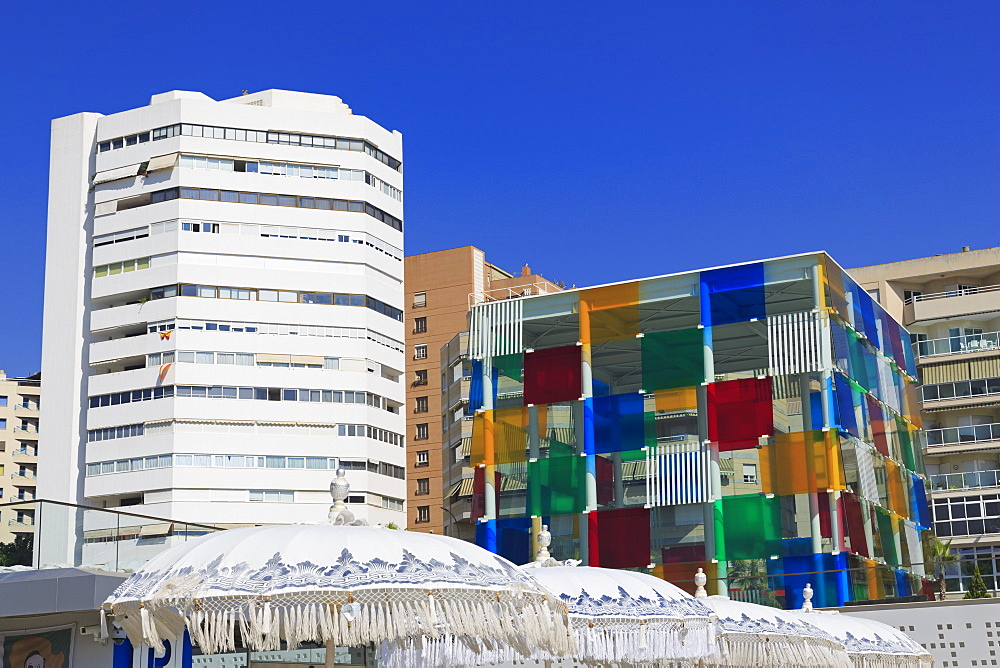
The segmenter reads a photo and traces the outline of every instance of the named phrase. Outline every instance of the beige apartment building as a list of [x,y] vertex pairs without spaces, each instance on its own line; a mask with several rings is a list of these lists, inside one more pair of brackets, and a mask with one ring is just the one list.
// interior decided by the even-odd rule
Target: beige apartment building
[[[41,387],[40,374],[22,378],[7,378],[6,373],[0,369],[0,505],[35,500],[37,469],[37,452]],[[34,532],[35,514],[33,505],[0,507],[0,543],[10,542],[21,534]]]
[[909,330],[922,382],[922,418],[927,440],[925,459],[932,490],[931,504],[936,535],[950,541],[964,562],[951,567],[946,579],[949,592],[966,592],[976,562],[990,590],[1000,589],[1000,247],[972,250],[967,247],[960,252],[851,269],[850,273],[886,310]]
[[527,266],[516,276],[488,262],[484,251],[472,246],[456,248],[406,257],[404,266],[406,287],[405,320],[407,335],[407,464],[406,468],[408,529],[466,537],[469,529],[451,528],[452,523],[463,521],[468,527],[469,512],[452,507],[452,497],[465,492],[471,497],[472,471],[467,469],[468,445],[471,439],[471,416],[465,416],[471,375],[467,368],[467,348],[468,312],[475,301],[507,299],[562,290],[559,286],[532,272]]

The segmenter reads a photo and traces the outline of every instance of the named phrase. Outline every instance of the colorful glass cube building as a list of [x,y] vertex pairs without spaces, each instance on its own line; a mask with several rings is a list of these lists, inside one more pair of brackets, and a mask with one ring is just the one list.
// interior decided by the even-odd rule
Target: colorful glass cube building
[[803,585],[811,582],[817,606],[840,605],[848,601],[910,596],[930,589],[924,570],[924,539],[930,528],[914,362],[908,334],[826,254],[820,252],[475,306],[471,315],[470,352],[474,365],[470,402],[474,423],[470,462],[476,469],[473,511],[479,544],[520,564],[532,558],[540,525],[550,526],[553,556],[603,567],[644,569],[686,587],[699,566],[710,575],[710,590],[749,600],[765,598],[789,608],[800,607]]

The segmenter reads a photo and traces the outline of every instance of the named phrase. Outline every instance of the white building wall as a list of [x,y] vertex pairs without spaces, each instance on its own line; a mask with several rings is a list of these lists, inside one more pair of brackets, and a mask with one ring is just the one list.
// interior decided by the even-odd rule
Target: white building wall
[[[305,458],[348,461],[354,513],[374,523],[404,524],[405,483],[382,465],[404,467],[403,322],[363,306],[258,301],[257,289],[365,295],[400,310],[403,306],[402,232],[366,213],[178,198],[115,212],[116,201],[173,188],[200,188],[366,202],[401,221],[403,203],[364,181],[290,176],[175,166],[92,186],[93,175],[174,154],[361,170],[402,191],[402,173],[363,151],[256,142],[182,135],[101,150],[103,143],[179,124],[360,140],[401,161],[402,136],[353,113],[336,97],[273,90],[216,103],[200,93],[175,92],[154,96],[149,106],[107,116],[81,114],[53,121],[43,355],[43,374],[52,379],[40,460],[40,497],[102,507],[128,506],[127,511],[183,521],[226,525],[317,521],[326,516],[333,470],[297,468]],[[391,410],[355,403],[282,401],[178,396],[94,407],[88,398],[177,386],[287,389],[375,393]],[[254,354],[259,363],[283,355],[341,359],[341,369],[174,363],[166,370],[146,355],[181,351]],[[40,563],[81,563],[85,523],[68,517],[41,526]],[[252,291],[252,300],[180,296],[157,299],[151,289],[181,284],[237,288]],[[174,455],[243,456],[252,467],[196,466]],[[395,443],[340,432],[343,425],[365,425],[399,435]],[[89,441],[87,430],[108,429],[143,424],[144,434]],[[92,237],[139,229],[138,237],[98,246]],[[95,276],[95,268],[138,260],[136,270]],[[263,491],[292,493],[293,501],[250,501]],[[130,462],[157,456],[170,464],[132,470]],[[183,223],[215,224],[217,233],[186,231]],[[272,468],[274,457],[302,458],[284,468]]]

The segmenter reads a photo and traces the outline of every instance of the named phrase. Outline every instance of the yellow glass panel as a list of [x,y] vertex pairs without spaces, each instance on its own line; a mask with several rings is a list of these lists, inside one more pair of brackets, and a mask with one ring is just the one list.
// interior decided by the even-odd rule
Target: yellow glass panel
[[697,390],[694,386],[693,387],[681,388],[662,390],[657,390],[654,394],[655,411],[672,412],[697,409]]
[[120,274],[122,271],[122,263],[119,262],[109,265],[109,273],[112,275]]
[[96,277],[103,277],[108,275],[109,268],[106,264],[101,266],[95,267],[94,272]]
[[141,258],[136,261],[138,270],[148,269],[150,265],[150,258],[146,257],[145,258]]
[[525,462],[528,445],[528,409],[524,407],[514,407],[487,411],[492,414],[494,429],[494,463],[501,464],[508,463]]
[[130,260],[123,263],[123,272],[129,272],[135,270],[135,260]]

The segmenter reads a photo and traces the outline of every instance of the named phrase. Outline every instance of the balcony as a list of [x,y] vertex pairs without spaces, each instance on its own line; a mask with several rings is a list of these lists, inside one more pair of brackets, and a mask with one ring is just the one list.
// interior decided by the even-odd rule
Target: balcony
[[968,287],[945,292],[919,295],[906,300],[904,308],[904,324],[910,324],[916,321],[923,321],[957,317],[965,314],[998,311],[996,292],[1000,291],[1000,285]]
[[12,456],[16,458],[19,457],[31,457],[33,458],[37,456],[37,448],[33,447],[26,446],[22,446],[11,451]]
[[20,481],[30,481],[30,484],[34,484],[34,481],[38,478],[35,472],[27,470],[23,470],[18,472],[12,473],[10,477],[16,483]]
[[928,447],[982,443],[1000,440],[1000,422],[982,425],[943,428],[926,430],[927,443]]
[[37,427],[32,425],[27,427],[23,426],[14,427],[15,437],[19,439],[25,438],[32,439],[37,439],[39,431]]
[[932,491],[964,490],[1000,487],[1000,471],[996,470],[985,471],[945,474],[929,475]]
[[39,410],[39,404],[32,402],[28,402],[15,405],[15,414],[37,415]]
[[962,335],[916,342],[912,344],[915,354],[918,358],[1000,350],[1000,332],[991,332],[971,335]]
[[35,525],[34,518],[26,517],[24,518],[20,518],[9,520],[7,525],[11,527],[10,531],[27,530]]

